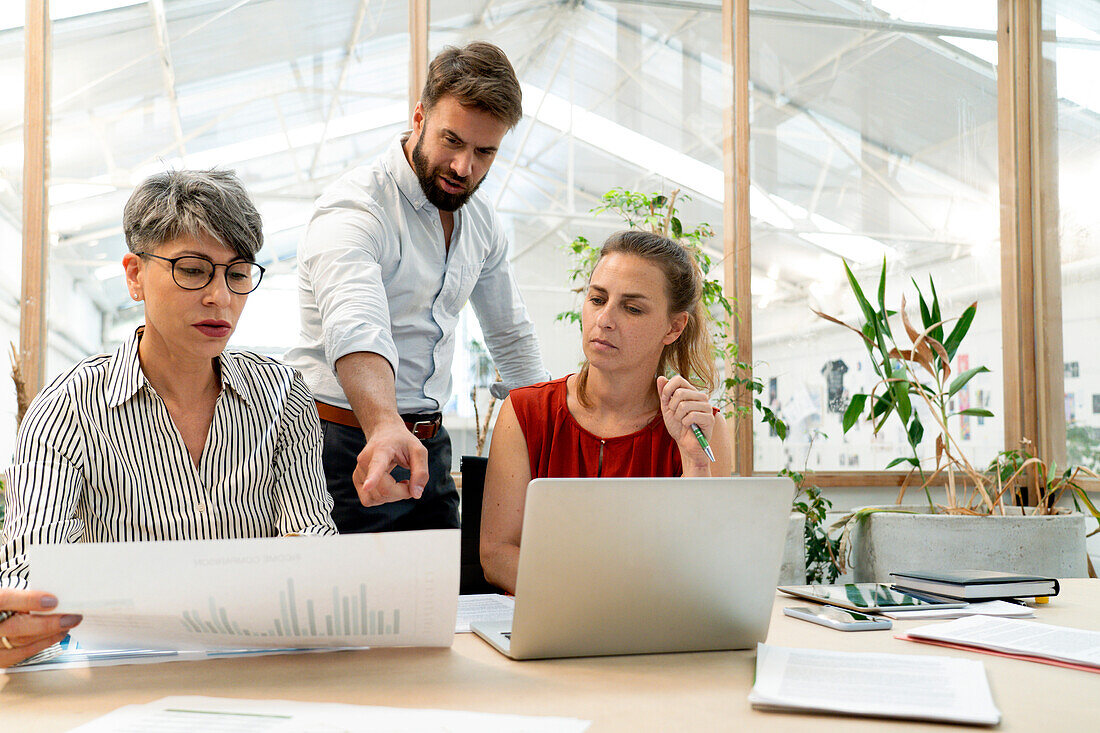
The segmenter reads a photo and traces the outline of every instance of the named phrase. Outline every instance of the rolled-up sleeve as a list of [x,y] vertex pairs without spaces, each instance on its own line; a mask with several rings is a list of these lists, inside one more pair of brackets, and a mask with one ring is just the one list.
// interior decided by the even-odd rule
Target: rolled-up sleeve
[[274,463],[274,488],[277,498],[276,524],[280,534],[298,534],[331,535],[337,532],[330,515],[333,501],[326,488],[321,459],[322,441],[320,426],[313,398],[299,373],[295,372],[281,420],[277,453]]
[[299,259],[299,266],[306,268],[321,321],[323,347],[329,368],[335,373],[335,361],[348,354],[358,352],[375,352],[387,359],[396,374],[398,366],[398,352],[391,333],[389,308],[382,277],[381,254],[386,236],[381,218],[370,206],[347,201],[319,207],[308,228]]
[[505,384],[509,389],[549,380],[550,376],[543,363],[536,332],[514,278],[508,259],[508,244],[499,226],[494,226],[492,247],[469,299],[482,328],[488,349]]
[[26,588],[30,574],[26,556],[27,548],[33,544],[54,544],[80,541],[85,524],[76,516],[78,507],[86,481],[80,468],[84,452],[82,434],[69,396],[62,389],[46,390],[33,401],[22,423],[17,443],[14,463],[7,470],[6,511],[3,531],[0,537],[0,586]]

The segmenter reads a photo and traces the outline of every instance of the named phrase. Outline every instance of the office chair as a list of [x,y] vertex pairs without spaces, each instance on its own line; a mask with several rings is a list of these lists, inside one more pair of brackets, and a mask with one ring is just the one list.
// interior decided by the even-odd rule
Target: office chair
[[502,592],[486,580],[480,561],[480,527],[484,484],[487,458],[476,456],[462,456],[460,460],[460,468],[462,479],[460,514],[461,519],[460,550],[460,595]]

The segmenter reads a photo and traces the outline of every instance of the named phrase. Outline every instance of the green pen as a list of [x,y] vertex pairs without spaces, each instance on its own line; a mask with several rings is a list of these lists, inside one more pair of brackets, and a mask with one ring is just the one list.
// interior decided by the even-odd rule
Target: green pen
[[692,423],[691,428],[699,444],[711,462],[715,462],[716,460],[712,450],[706,437],[697,424]]

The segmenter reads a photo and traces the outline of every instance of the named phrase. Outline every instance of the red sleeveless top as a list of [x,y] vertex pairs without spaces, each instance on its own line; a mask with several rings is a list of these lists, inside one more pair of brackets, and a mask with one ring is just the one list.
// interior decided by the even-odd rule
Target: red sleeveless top
[[643,429],[629,435],[605,438],[594,435],[579,425],[567,408],[567,387],[565,378],[511,390],[510,398],[527,443],[532,478],[555,477],[679,477],[683,472],[679,449],[665,427],[660,411]]

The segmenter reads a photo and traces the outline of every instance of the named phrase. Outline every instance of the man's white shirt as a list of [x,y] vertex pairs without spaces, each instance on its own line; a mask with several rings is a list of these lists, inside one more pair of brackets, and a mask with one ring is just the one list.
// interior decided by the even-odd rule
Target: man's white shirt
[[542,362],[535,333],[507,260],[508,242],[489,203],[476,193],[454,215],[454,227],[448,252],[438,209],[428,201],[401,147],[406,135],[398,136],[375,164],[354,169],[336,181],[320,196],[298,256],[301,329],[299,345],[287,352],[286,362],[299,370],[319,401],[350,409],[334,370],[337,359],[355,352],[373,352],[387,359],[394,371],[398,412],[419,413],[439,411],[449,398],[452,390],[451,370],[459,315],[467,300],[473,306],[489,350],[505,383],[511,388],[549,379]]

